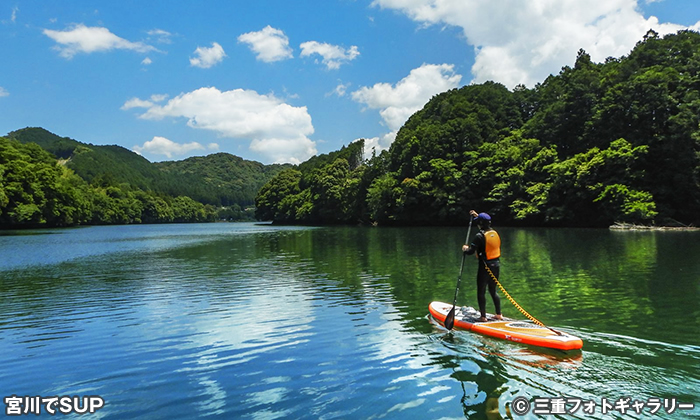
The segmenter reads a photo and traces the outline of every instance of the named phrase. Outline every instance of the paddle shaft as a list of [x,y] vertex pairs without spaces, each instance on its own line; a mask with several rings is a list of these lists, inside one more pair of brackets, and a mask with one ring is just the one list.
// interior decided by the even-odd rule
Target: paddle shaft
[[464,256],[463,254],[461,263],[460,272],[458,279],[457,285],[453,301],[453,307],[454,305],[455,307],[458,296],[459,289],[461,281],[461,278],[463,270],[465,259],[465,254]]
[[[459,275],[453,301],[453,306],[445,319],[445,327],[449,330],[453,329],[454,324],[454,320],[456,308],[456,303],[459,291],[464,264],[465,262],[466,255],[463,251]],[[472,224],[472,219],[470,215],[469,225],[465,243],[468,243],[470,235]]]

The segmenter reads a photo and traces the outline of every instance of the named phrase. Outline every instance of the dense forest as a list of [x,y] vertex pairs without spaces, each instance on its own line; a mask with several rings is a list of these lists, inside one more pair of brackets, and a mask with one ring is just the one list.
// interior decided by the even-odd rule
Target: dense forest
[[23,144],[16,140],[0,137],[0,227],[70,226],[80,224],[117,224],[173,222],[200,222],[214,220],[217,216],[216,209],[210,205],[203,205],[186,196],[171,197],[139,189],[127,183],[116,184],[88,183],[64,165],[58,164],[56,157],[34,143]]
[[10,133],[7,138],[0,137],[0,227],[69,226],[83,224],[118,224],[141,223],[196,222],[222,220],[255,220],[252,205],[257,190],[279,171],[292,165],[265,165],[222,153],[201,158],[192,158],[178,162],[152,163],[137,154],[119,146],[96,146],[56,135],[40,128],[27,128]]
[[[168,188],[163,189],[164,192],[173,195],[186,195],[202,203],[220,206],[252,206],[259,190],[264,185],[275,175],[284,169],[292,167],[291,164],[276,164],[266,165],[253,161],[245,160],[237,156],[225,153],[219,153],[201,157],[193,157],[180,161],[170,161],[154,163],[156,167],[168,178],[179,180],[174,184],[170,184]],[[188,182],[182,181],[189,178]]]
[[586,52],[580,49],[573,67],[565,67],[531,89],[521,85],[512,90],[493,82],[467,86],[436,95],[403,125],[390,149],[363,160],[361,140],[335,153],[312,159],[299,166],[282,171],[261,189],[256,199],[257,218],[284,223],[465,224],[469,208],[489,212],[499,224],[542,226],[608,226],[615,222],[683,225],[700,224],[700,33],[686,30],[662,37],[650,30],[626,57],[606,59],[604,63],[594,63]]
[[266,165],[224,153],[215,154],[204,157],[193,157],[181,161],[152,163],[134,152],[117,145],[98,146],[84,143],[65,137],[61,137],[41,128],[27,128],[9,133],[8,137],[24,143],[34,142],[64,161],[65,165],[89,183],[126,183],[133,187],[171,196],[187,196],[201,203],[219,206],[230,206],[236,204],[242,207],[253,205],[258,190],[273,176],[290,165]]

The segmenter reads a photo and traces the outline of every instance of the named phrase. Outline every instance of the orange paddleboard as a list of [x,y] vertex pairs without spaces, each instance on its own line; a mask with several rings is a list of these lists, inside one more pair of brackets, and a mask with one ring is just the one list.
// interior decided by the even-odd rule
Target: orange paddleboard
[[[487,314],[488,321],[479,323],[480,313],[472,307],[457,307],[454,322],[454,327],[463,329],[505,340],[543,347],[557,349],[565,351],[581,349],[583,344],[581,338],[561,332],[561,335],[547,328],[528,322],[506,318],[502,320],[495,320],[493,314]],[[452,304],[437,301],[430,304],[429,311],[433,318],[444,325],[445,319],[452,308]]]

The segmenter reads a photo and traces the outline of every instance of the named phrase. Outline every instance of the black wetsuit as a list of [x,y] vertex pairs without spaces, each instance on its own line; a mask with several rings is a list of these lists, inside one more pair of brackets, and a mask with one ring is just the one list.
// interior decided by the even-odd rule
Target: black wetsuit
[[494,276],[498,279],[500,272],[500,258],[495,258],[491,260],[486,260],[485,249],[486,244],[483,231],[479,231],[470,245],[469,251],[465,253],[470,255],[476,252],[479,257],[479,266],[477,274],[477,299],[481,316],[485,318],[487,313],[485,309],[486,303],[485,292],[487,287],[494,303],[496,314],[501,314],[500,298],[496,291],[496,284],[487,271],[484,265],[484,260]]

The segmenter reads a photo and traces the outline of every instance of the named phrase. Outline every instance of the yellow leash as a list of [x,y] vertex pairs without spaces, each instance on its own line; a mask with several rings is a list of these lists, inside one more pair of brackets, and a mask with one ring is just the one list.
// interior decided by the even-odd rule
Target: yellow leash
[[548,327],[538,320],[532,316],[519,305],[509,294],[501,284],[493,273],[488,266],[486,262],[482,260],[484,264],[487,271],[496,284],[504,294],[509,301],[524,315],[534,323],[539,326],[549,329],[559,335],[563,335],[563,333]]

